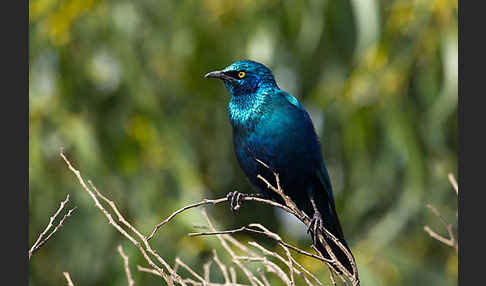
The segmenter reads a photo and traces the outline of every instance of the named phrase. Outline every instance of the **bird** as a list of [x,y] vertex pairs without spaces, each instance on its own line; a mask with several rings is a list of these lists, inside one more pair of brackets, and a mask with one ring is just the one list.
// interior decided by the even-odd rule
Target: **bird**
[[[325,258],[331,259],[325,247],[316,237],[318,229],[324,227],[336,237],[351,252],[345,240],[336,209],[330,178],[323,159],[320,143],[310,116],[302,104],[291,94],[279,88],[271,70],[262,63],[246,59],[235,62],[223,69],[207,73],[205,78],[216,78],[222,80],[231,97],[228,107],[228,114],[232,129],[234,151],[239,165],[256,191],[258,195],[283,204],[283,199],[273,191],[268,189],[267,184],[257,177],[260,174],[275,186],[274,172],[279,175],[279,182],[285,195],[289,196],[299,209],[312,219],[307,231],[311,233],[314,245]],[[323,235],[335,256],[349,272],[353,273],[349,259],[341,249],[330,239]],[[228,195],[232,210],[239,210],[242,194],[231,191]],[[340,273],[339,268],[332,266]]]

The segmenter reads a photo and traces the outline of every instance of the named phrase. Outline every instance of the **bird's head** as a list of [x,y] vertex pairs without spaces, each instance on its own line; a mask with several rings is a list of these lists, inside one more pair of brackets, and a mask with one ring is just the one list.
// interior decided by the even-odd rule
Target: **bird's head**
[[234,96],[246,95],[255,93],[260,88],[266,88],[277,87],[275,80],[271,71],[267,67],[260,63],[249,60],[243,60],[234,63],[223,69],[224,70],[210,72],[205,75],[206,78],[218,78],[222,80],[230,93]]

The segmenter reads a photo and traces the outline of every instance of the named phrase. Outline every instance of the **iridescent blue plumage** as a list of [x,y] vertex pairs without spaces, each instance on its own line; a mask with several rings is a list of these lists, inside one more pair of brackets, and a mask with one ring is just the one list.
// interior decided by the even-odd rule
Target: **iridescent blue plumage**
[[[331,184],[322,156],[320,144],[310,117],[304,108],[295,97],[280,89],[276,83],[272,72],[262,64],[252,61],[244,60],[232,64],[221,71],[209,73],[205,77],[214,77],[222,79],[232,96],[229,106],[229,117],[233,130],[233,140],[235,153],[241,167],[257,191],[273,200],[282,201],[277,195],[268,189],[264,183],[257,178],[258,173],[269,180],[274,178],[272,171],[278,173],[281,185],[285,193],[311,218],[321,219],[322,224],[346,245],[336,211]],[[331,242],[333,251],[346,268],[350,269],[349,263],[342,252]],[[324,256],[329,256],[322,246],[317,245]],[[254,159],[258,159],[268,165],[270,170],[259,163]]]

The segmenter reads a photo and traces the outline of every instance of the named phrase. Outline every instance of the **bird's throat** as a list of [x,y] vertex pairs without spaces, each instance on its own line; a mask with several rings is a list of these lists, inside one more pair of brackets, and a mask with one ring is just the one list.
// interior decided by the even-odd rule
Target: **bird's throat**
[[267,95],[263,93],[255,93],[246,95],[232,96],[232,99],[229,104],[229,117],[233,128],[252,128],[256,124],[258,120],[261,120],[267,101],[269,100]]

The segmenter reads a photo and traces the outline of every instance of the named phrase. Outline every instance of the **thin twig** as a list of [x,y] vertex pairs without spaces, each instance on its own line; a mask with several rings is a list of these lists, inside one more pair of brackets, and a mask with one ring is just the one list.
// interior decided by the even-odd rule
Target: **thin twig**
[[137,265],[137,269],[142,272],[146,272],[149,273],[162,277],[162,276],[157,270],[144,267],[143,267],[139,265]]
[[[126,232],[120,225],[116,223],[111,214],[102,206],[94,192],[88,187],[83,178],[78,170],[73,167],[71,163],[67,158],[61,150],[60,155],[64,160],[68,167],[70,171],[72,171],[85,191],[90,195],[94,202],[96,207],[103,213],[108,220],[111,225],[130,241],[137,247],[151,267],[157,270],[160,275],[166,282],[170,286],[174,285],[174,279],[177,278],[175,275],[170,276],[165,273],[163,269],[156,265],[148,255],[146,251],[139,242],[133,237]],[[180,283],[184,285],[186,283]],[[147,242],[145,245],[148,246]],[[101,193],[97,192],[99,194]]]
[[28,252],[28,256],[29,260],[30,260],[34,252],[41,248],[47,241],[49,241],[53,234],[57,232],[63,225],[64,221],[71,216],[72,212],[77,208],[75,207],[69,210],[63,217],[58,224],[47,236],[44,240],[43,238],[53,226],[53,223],[57,217],[61,212],[64,208],[66,204],[70,201],[70,197],[67,193],[66,199],[61,202],[60,206],[57,210],[53,216],[51,216],[48,224],[42,233],[41,233],[36,241],[32,246]]
[[[360,285],[360,281],[359,281],[356,263],[354,258],[350,251],[344,246],[342,242],[324,227],[318,229],[317,238],[324,247],[331,258],[330,261],[325,261],[328,266],[334,266],[338,268],[341,273],[332,268],[337,275],[341,276],[344,274],[354,286]],[[275,192],[285,201],[285,205],[291,209],[291,213],[304,223],[308,228],[311,221],[307,215],[300,210],[290,197],[286,195],[281,187],[278,173],[272,171],[275,177],[276,183],[276,187],[269,183],[266,179],[259,175],[257,177],[266,184],[269,189]],[[344,253],[347,257],[352,269],[352,272],[348,271],[343,265],[341,261],[338,260],[330,247],[324,239],[324,235],[335,243]],[[255,160],[267,168],[269,168],[268,165],[257,159]]]
[[[295,286],[294,273],[302,277],[307,285],[312,285],[307,275],[321,285],[322,283],[291,256],[290,249],[300,254],[306,255],[323,262],[329,266],[335,265],[345,274],[338,276],[344,281],[344,276],[348,278],[354,286],[359,285],[356,266],[352,255],[337,238],[324,228],[318,237],[329,252],[331,259],[326,259],[321,255],[315,255],[302,250],[283,241],[278,234],[272,232],[260,224],[252,224],[232,230],[217,231],[214,227],[205,210],[203,208],[202,213],[209,226],[209,232],[192,233],[188,236],[216,235],[224,249],[231,257],[233,263],[241,269],[252,286],[268,286],[269,282],[262,269],[258,268],[259,278],[254,275],[241,261],[262,262],[267,271],[277,274],[285,284],[291,286]],[[61,155],[70,170],[74,173],[82,187],[86,190],[93,200],[97,208],[101,210],[110,224],[137,247],[152,268],[137,266],[139,271],[150,273],[161,277],[171,286],[176,284],[185,285],[205,285],[209,286],[232,285],[244,285],[237,283],[236,271],[233,266],[228,267],[222,262],[213,250],[213,259],[220,269],[225,280],[224,284],[210,282],[210,271],[211,260],[204,265],[204,278],[177,257],[173,268],[150,246],[149,241],[161,227],[168,223],[177,215],[187,210],[204,205],[215,205],[228,201],[227,197],[212,200],[206,199],[186,206],[174,212],[164,220],[155,226],[153,230],[149,235],[145,236],[128,222],[119,211],[114,202],[101,194],[91,181],[87,181],[90,187],[86,184],[79,171],[74,168],[61,150]],[[257,254],[231,236],[232,234],[244,231],[251,232],[264,235],[276,241],[282,248],[286,255],[286,259],[276,253],[259,246],[264,254],[276,258],[287,266],[289,270],[290,277],[276,264],[265,257]],[[298,208],[289,197],[285,195],[280,185],[278,174],[274,173],[276,186],[272,185],[260,175],[258,177],[272,190],[281,196],[284,201],[285,205],[257,197],[245,196],[241,198],[246,201],[255,201],[272,206],[278,207],[295,216],[308,226],[310,218]],[[349,272],[336,258],[332,251],[325,242],[323,234],[331,239],[340,247],[350,260],[353,272]],[[128,266],[128,257],[122,255],[123,251],[120,246],[119,252],[125,261],[125,268],[129,285],[134,285]],[[98,198],[108,204],[116,215],[121,225],[116,222],[110,213],[103,207]],[[196,280],[189,278],[181,278],[177,272],[179,266],[188,271]],[[250,256],[245,257],[237,255],[228,243],[236,247]],[[158,266],[151,258],[149,254],[153,256],[163,267]],[[134,233],[135,237],[128,233],[122,226],[124,226]],[[257,243],[249,244],[257,247]],[[268,167],[263,162],[259,161],[263,165]]]
[[290,285],[294,286],[295,284],[294,272],[294,268],[292,260],[292,257],[288,248],[288,247],[280,243],[280,242],[284,242],[283,241],[279,235],[270,231],[262,225],[260,224],[251,224],[248,226],[253,227],[260,228],[267,236],[272,238],[275,239],[284,250],[287,256],[288,260],[288,262],[279,255],[274,252],[272,252],[268,251],[269,254],[279,259],[284,263],[286,264],[289,269],[290,275]]
[[217,250],[213,249],[213,258],[216,263],[220,269],[223,275],[225,281],[225,285],[228,284],[229,286],[230,282],[230,279],[227,271],[227,267],[222,263],[217,255],[216,251]]
[[144,244],[146,250],[158,260],[168,271],[175,280],[181,281],[181,278],[177,274],[164,259],[162,259],[158,253],[152,249],[146,237],[139,231],[128,222],[121,214],[115,204],[114,201],[110,200],[103,195],[98,190],[89,179],[88,182],[95,191],[97,195],[107,203],[108,203],[113,210],[117,216],[119,221],[121,222],[133,232],[135,233]]
[[[239,232],[246,231],[262,234],[278,242],[284,249],[288,258],[292,262],[290,263],[279,255],[264,248],[255,242],[250,242],[249,244],[258,248],[266,254],[275,257],[288,266],[291,274],[295,271],[298,275],[302,276],[308,285],[312,285],[312,284],[303,273],[293,267],[293,265],[296,261],[292,257],[288,251],[288,249],[296,250],[300,253],[317,259],[325,262],[325,259],[301,250],[285,242],[276,234],[271,232],[260,224],[251,224],[247,227],[242,227],[237,229],[224,231],[219,231],[196,233],[190,233],[189,236],[194,236],[232,234]],[[259,257],[251,251],[252,257],[243,257],[239,256],[235,257],[237,260],[254,261],[261,262],[268,266],[269,270],[279,276],[283,282],[289,285],[296,284],[292,280],[287,277],[285,273],[277,266],[271,262],[267,261],[265,257]],[[241,249],[247,252],[250,252],[247,248],[242,246]],[[250,228],[251,227],[258,227],[263,230],[263,231]],[[298,267],[303,268],[300,263]],[[315,276],[312,278],[318,281]]]
[[268,272],[273,273],[286,285],[290,286],[291,285],[291,281],[288,277],[286,273],[275,263],[269,260],[267,257],[263,256],[264,257],[256,256],[237,256],[233,259],[240,261],[253,262],[259,262],[263,264],[266,268]]
[[330,279],[333,285],[336,286],[336,282],[334,278],[333,271],[330,270],[332,269],[329,269],[330,273],[329,272],[330,276]]
[[[293,272],[294,272],[303,278],[307,285],[312,286],[312,284],[307,277],[305,273],[310,274],[307,270],[300,265],[290,254],[290,253],[287,248],[285,251],[289,260],[291,261],[291,263],[275,252],[269,250],[259,244],[255,242],[249,242],[249,244],[263,252],[266,255],[274,257],[289,267],[289,271],[291,271],[291,276]],[[293,266],[294,264],[298,266],[306,272],[304,273],[302,272]],[[287,282],[290,283],[295,283],[295,282],[291,280]],[[282,248],[286,249],[285,248],[282,244],[280,244]],[[313,278],[318,279],[315,276]],[[309,276],[313,276],[312,274]],[[266,230],[269,232],[271,231]]]
[[265,285],[266,286],[271,286],[268,280],[265,275],[265,273],[260,269],[262,268],[257,268],[257,271],[262,279],[262,280]]
[[235,284],[236,282],[236,272],[234,267],[232,266],[229,267],[231,278],[232,283]]
[[135,283],[132,277],[132,275],[129,266],[129,257],[125,254],[121,245],[122,244],[119,244],[117,249],[124,262],[124,268],[126,273],[128,284],[129,286],[133,286]]
[[212,260],[210,259],[209,258],[208,262],[203,265],[204,275],[204,280],[209,283],[210,281],[210,268],[212,264]]
[[[233,259],[232,261],[240,268],[247,277],[250,283],[254,286],[264,286],[262,282],[256,277],[239,261],[235,259],[236,255],[229,245],[227,243],[225,239],[225,237],[229,235],[227,234],[219,234],[215,235],[217,236],[224,249],[228,252]],[[216,232],[215,228],[214,227],[205,210],[203,208],[202,213],[203,217],[205,218],[210,228],[210,230]]]
[[453,174],[451,173],[449,173],[448,176],[448,178],[452,186],[456,193],[457,196],[458,194],[458,184]]
[[68,286],[74,286],[74,283],[73,283],[71,278],[69,272],[63,272],[63,274],[66,280],[67,280]]
[[[318,285],[323,286],[323,285],[318,278],[314,275],[308,270],[305,268],[293,258],[292,259],[294,264],[298,266],[301,270],[315,281]],[[331,275],[332,275],[332,271],[330,270]]]
[[254,233],[262,234],[276,241],[286,247],[295,251],[299,253],[316,259],[325,262],[331,262],[331,260],[318,256],[302,250],[281,240],[280,240],[274,236],[264,232],[265,231],[261,231],[250,228],[250,224],[248,227],[244,226],[237,229],[221,231],[200,232],[196,233],[189,233],[188,235],[192,237],[199,236],[217,235],[226,234],[234,234],[240,232],[246,231]]
[[[155,275],[160,276],[160,275],[156,270],[140,266],[139,264],[137,267],[139,271],[149,273]],[[224,286],[228,284],[224,284],[211,282],[210,283],[206,283],[207,286]],[[203,285],[203,283],[201,282],[195,282],[187,280],[186,279],[186,283],[190,283],[194,285]],[[230,286],[249,286],[249,285],[237,283],[235,282],[230,284],[232,285]]]
[[[159,228],[163,226],[170,221],[177,215],[189,209],[197,207],[204,205],[214,205],[222,203],[228,201],[227,197],[212,200],[208,199],[205,199],[199,202],[188,205],[181,208],[174,212],[168,217],[164,220],[155,226],[154,230],[151,233],[147,238],[149,241],[155,234]],[[257,197],[244,196],[240,198],[244,201],[254,201],[259,202],[280,208],[288,212],[292,211],[287,207],[273,201]]]
[[[433,238],[437,240],[442,243],[454,248],[458,254],[458,241],[455,237],[452,224],[447,221],[437,209],[437,208],[429,204],[427,206],[439,219],[441,223],[447,231],[449,238],[447,238],[439,234],[430,228],[428,225],[424,226],[424,230]],[[457,195],[458,195],[458,186],[456,181],[452,173],[449,173],[448,176],[449,181]]]
[[205,283],[205,279],[198,274],[188,266],[178,257],[176,257],[175,262],[179,265],[185,269],[191,274],[203,283],[203,286]]
[[458,243],[456,239],[455,238],[452,228],[452,224],[448,223],[438,210],[433,206],[429,204],[427,206],[439,219],[441,223],[446,229],[448,233],[449,237],[450,238],[446,238],[440,235],[434,231],[428,226],[425,226],[424,229],[431,237],[443,243],[456,249],[456,252],[458,252]]

